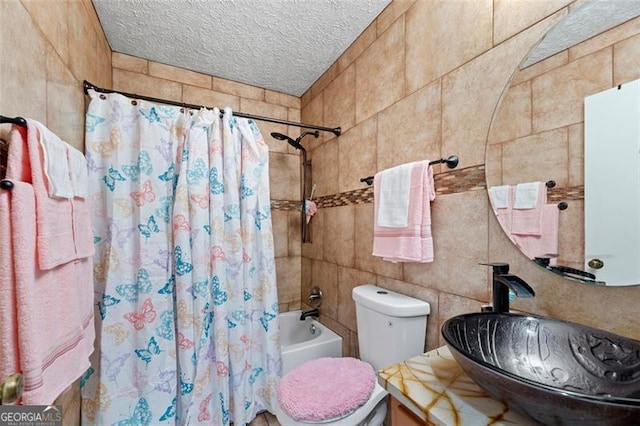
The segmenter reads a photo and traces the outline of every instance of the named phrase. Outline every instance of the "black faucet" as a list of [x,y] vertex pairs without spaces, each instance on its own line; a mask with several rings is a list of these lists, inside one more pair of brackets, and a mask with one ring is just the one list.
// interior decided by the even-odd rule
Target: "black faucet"
[[316,317],[316,319],[319,315],[319,310],[317,309],[311,309],[313,310],[306,311],[301,313],[300,320],[302,321],[306,319],[308,317]]
[[534,297],[535,292],[524,280],[517,276],[509,273],[509,265],[505,263],[494,263],[489,265],[493,267],[492,288],[493,295],[492,302],[492,312],[499,313],[509,312],[509,290],[513,291],[516,296],[525,298]]

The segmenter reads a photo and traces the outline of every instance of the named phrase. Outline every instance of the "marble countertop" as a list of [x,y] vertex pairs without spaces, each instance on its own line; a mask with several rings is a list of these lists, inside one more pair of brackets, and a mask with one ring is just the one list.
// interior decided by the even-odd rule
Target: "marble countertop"
[[466,374],[455,360],[447,347],[443,346],[400,363],[384,368],[378,372],[378,381],[388,392],[427,424],[442,425],[478,426],[483,425],[538,425],[534,421],[525,416],[507,408],[503,403],[493,399]]

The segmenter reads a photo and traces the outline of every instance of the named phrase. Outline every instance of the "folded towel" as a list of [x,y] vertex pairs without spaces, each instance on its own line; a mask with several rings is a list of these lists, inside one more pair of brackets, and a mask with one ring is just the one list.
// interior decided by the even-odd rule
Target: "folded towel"
[[[546,185],[541,182],[531,182],[533,183],[519,184],[515,188],[514,204],[511,221],[511,233],[522,235],[540,235],[542,231],[541,225],[542,221],[542,210],[545,205],[547,196]],[[520,208],[516,208],[520,195]],[[534,196],[536,197],[532,204],[531,200]]]
[[546,185],[541,182],[531,182],[527,183],[521,183],[516,185],[515,196],[513,207],[515,209],[532,209],[541,207],[544,202],[546,202]]
[[74,197],[81,198],[86,198],[88,195],[88,171],[86,159],[82,152],[69,145],[67,148],[69,167],[70,174]]
[[394,262],[432,262],[434,257],[433,250],[433,241],[431,231],[431,224],[430,203],[435,197],[433,170],[428,161],[420,161],[412,164],[407,226],[402,228],[377,226],[379,209],[377,201],[380,194],[380,173],[374,177],[374,209],[375,213],[373,255],[382,257],[386,260]]
[[341,358],[319,358],[305,363],[291,371],[281,379],[277,386],[278,401],[283,410],[296,421],[317,423],[340,419],[350,414],[368,401],[376,385],[375,373],[372,367],[367,363],[354,358],[345,357]]
[[[527,257],[532,258],[558,253],[559,210],[555,204],[545,204],[541,210],[541,231],[538,235],[524,234],[512,234],[512,238],[515,243]],[[550,262],[551,265],[556,265],[557,259],[553,258]]]
[[505,209],[511,207],[510,196],[511,185],[503,185],[501,186],[494,186],[489,188],[489,193],[490,199],[494,209]]
[[6,176],[32,184],[36,195],[36,211],[38,262],[39,267],[43,270],[50,269],[68,262],[93,256],[94,250],[91,223],[90,206],[87,201],[79,198],[53,198],[49,197],[44,171],[44,161],[40,144],[40,124],[28,118],[27,123],[27,129],[16,127],[9,134],[10,143]]
[[41,123],[35,120],[31,120],[33,124],[37,127],[40,133],[39,142],[42,148],[43,168],[44,175],[46,178],[48,193],[50,197],[57,198],[73,198],[74,194],[69,165],[67,150],[68,145]]
[[380,185],[378,207],[377,226],[392,227],[406,227],[408,223],[409,205],[409,191],[411,183],[411,172],[415,163],[408,163],[379,172],[379,187]]
[[95,336],[93,314],[92,260],[88,259],[68,263],[48,271],[41,271],[36,264],[36,225],[34,219],[36,212],[34,191],[31,184],[15,181],[10,197],[10,232],[9,236],[13,253],[12,263],[13,269],[13,278],[9,285],[14,288],[16,304],[17,349],[10,357],[17,361],[24,380],[23,405],[49,405],[90,366],[89,357],[92,351]]

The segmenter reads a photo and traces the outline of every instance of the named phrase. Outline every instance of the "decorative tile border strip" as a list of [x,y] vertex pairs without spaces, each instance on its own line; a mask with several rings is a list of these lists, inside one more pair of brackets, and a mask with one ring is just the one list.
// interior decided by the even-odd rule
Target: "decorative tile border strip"
[[[466,168],[438,173],[433,177],[437,195],[445,195],[486,189],[485,172],[484,164]],[[341,193],[319,197],[315,199],[318,208],[327,208],[358,204],[373,203],[373,186],[366,187]],[[548,190],[548,202],[553,203],[563,201],[584,200],[584,185],[564,188],[552,188]],[[300,205],[299,201],[272,200],[271,205],[272,210],[283,211],[297,211]]]
[[559,188],[552,188],[548,189],[547,194],[547,198],[548,202],[553,203],[563,201],[584,200],[584,188],[583,184],[578,186]]
[[[435,174],[434,181],[437,195],[442,195],[472,191],[486,189],[484,165],[479,165],[461,169],[457,169]],[[364,204],[373,202],[373,186],[367,186],[355,190],[319,197],[315,199],[318,208],[326,208],[350,205],[355,204]],[[272,210],[297,210],[300,202],[272,200]]]
[[276,200],[271,200],[271,211],[300,211],[301,201]]

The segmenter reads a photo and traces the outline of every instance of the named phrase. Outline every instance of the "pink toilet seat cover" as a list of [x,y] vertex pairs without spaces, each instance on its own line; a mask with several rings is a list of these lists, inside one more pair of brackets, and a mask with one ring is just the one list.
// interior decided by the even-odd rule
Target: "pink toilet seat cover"
[[277,387],[278,398],[281,408],[292,418],[297,421],[312,422],[325,422],[332,419],[336,420],[350,414],[358,408],[366,403],[374,389],[376,381],[373,369],[369,364],[354,358],[319,358],[305,363],[294,369],[281,379]]

